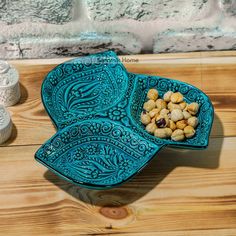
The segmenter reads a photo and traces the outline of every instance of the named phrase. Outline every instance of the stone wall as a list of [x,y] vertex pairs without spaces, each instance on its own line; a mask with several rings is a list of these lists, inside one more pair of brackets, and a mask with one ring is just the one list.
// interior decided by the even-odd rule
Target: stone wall
[[63,56],[76,56],[111,49],[121,54],[155,53],[170,52],[182,52],[208,50],[227,50],[236,49],[236,0],[114,0],[26,0],[0,0],[0,58],[5,59],[32,58],[51,58]]

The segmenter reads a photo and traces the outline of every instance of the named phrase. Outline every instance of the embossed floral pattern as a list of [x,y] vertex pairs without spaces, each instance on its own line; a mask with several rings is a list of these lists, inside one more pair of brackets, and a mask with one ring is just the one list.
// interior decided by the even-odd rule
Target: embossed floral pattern
[[90,155],[96,154],[97,148],[97,146],[93,145],[88,145],[87,149],[86,150],[87,153],[92,154]]
[[61,137],[62,142],[66,143],[67,142],[68,142],[70,138],[70,133],[68,131],[64,131],[66,132],[62,133],[60,137]]
[[175,92],[179,90],[179,84],[176,82],[171,81],[173,82],[169,83],[169,89],[170,91],[174,91]]
[[204,97],[202,96],[198,96],[195,101],[199,104],[202,105],[200,104],[204,104]]
[[124,170],[124,171],[131,167],[133,163],[133,162],[129,160],[125,160],[124,157],[122,161],[120,161],[119,165],[119,169]]
[[100,131],[100,125],[96,123],[92,123],[90,127],[91,131],[93,131],[97,133],[101,132]]
[[73,70],[76,71],[81,71],[83,68],[84,67],[82,63],[79,63],[73,62],[72,67]]
[[99,175],[100,173],[98,169],[94,169],[91,173],[91,177],[94,179],[96,179]]
[[50,81],[52,85],[56,85],[57,83],[57,78],[53,75],[52,74],[49,78],[49,82]]
[[84,150],[79,148],[77,149],[72,153],[72,157],[78,160],[82,160],[84,157]]
[[125,118],[126,113],[124,109],[117,107],[113,107],[115,108],[110,109],[108,113],[109,118],[116,121],[122,119],[124,116]]

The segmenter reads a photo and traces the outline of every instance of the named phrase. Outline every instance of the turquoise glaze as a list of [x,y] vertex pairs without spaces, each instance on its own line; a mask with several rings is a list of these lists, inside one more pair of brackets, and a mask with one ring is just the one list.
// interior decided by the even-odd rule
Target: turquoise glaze
[[[47,75],[42,86],[42,99],[46,110],[57,128],[57,133],[36,152],[35,157],[38,161],[60,176],[69,181],[88,188],[104,189],[116,186],[126,181],[139,172],[158,152],[162,148],[168,145],[185,148],[203,149],[207,147],[214,114],[213,107],[208,97],[197,88],[179,81],[158,77],[128,73],[113,51],[106,52],[76,59],[66,62],[58,66]],[[196,102],[200,104],[200,110],[198,114],[199,124],[194,137],[181,142],[159,139],[147,133],[140,121],[140,115],[149,89],[156,87],[161,97],[168,90],[181,92],[187,102]]]

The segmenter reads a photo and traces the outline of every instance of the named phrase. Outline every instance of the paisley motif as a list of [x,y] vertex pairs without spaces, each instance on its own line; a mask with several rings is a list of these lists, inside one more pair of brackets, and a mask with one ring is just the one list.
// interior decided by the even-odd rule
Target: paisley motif
[[104,187],[118,184],[134,175],[138,170],[142,168],[143,164],[148,162],[154,155],[161,146],[159,147],[151,142],[148,142],[131,130],[122,125],[119,125],[110,121],[102,120],[101,119],[90,122],[86,121],[82,122],[78,122],[60,131],[38,150],[36,154],[36,158],[59,174],[64,174],[66,178],[73,180],[73,182],[92,187],[94,185]]
[[[75,118],[79,120],[83,119],[83,117],[106,110],[121,101],[125,94],[128,87],[128,76],[122,64],[115,58],[112,66],[107,66],[106,61],[109,61],[109,58],[114,58],[113,53],[111,52],[106,54],[98,54],[95,56],[86,59],[75,59],[72,61],[58,66],[47,75],[42,86],[43,101],[47,110],[57,127],[61,127],[66,121],[66,123],[70,120]],[[87,64],[85,69],[81,71],[83,60]],[[92,64],[98,61],[102,55],[102,64]]]

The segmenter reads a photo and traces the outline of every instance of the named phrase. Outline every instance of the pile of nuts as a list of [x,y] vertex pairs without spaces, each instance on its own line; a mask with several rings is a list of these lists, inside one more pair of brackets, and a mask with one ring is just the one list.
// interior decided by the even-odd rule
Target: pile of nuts
[[194,102],[195,103],[187,104],[184,100],[183,95],[179,92],[175,92],[169,91],[164,94],[163,99],[158,98],[159,95],[157,90],[153,88],[148,91],[147,96],[147,102],[145,102],[143,107],[143,111],[141,115],[141,121],[146,127],[147,132],[154,135],[159,138],[165,139],[166,138],[170,138],[175,141],[182,141],[186,138],[192,138],[195,134],[195,129],[198,124],[198,119],[196,115],[199,109],[199,104]]

